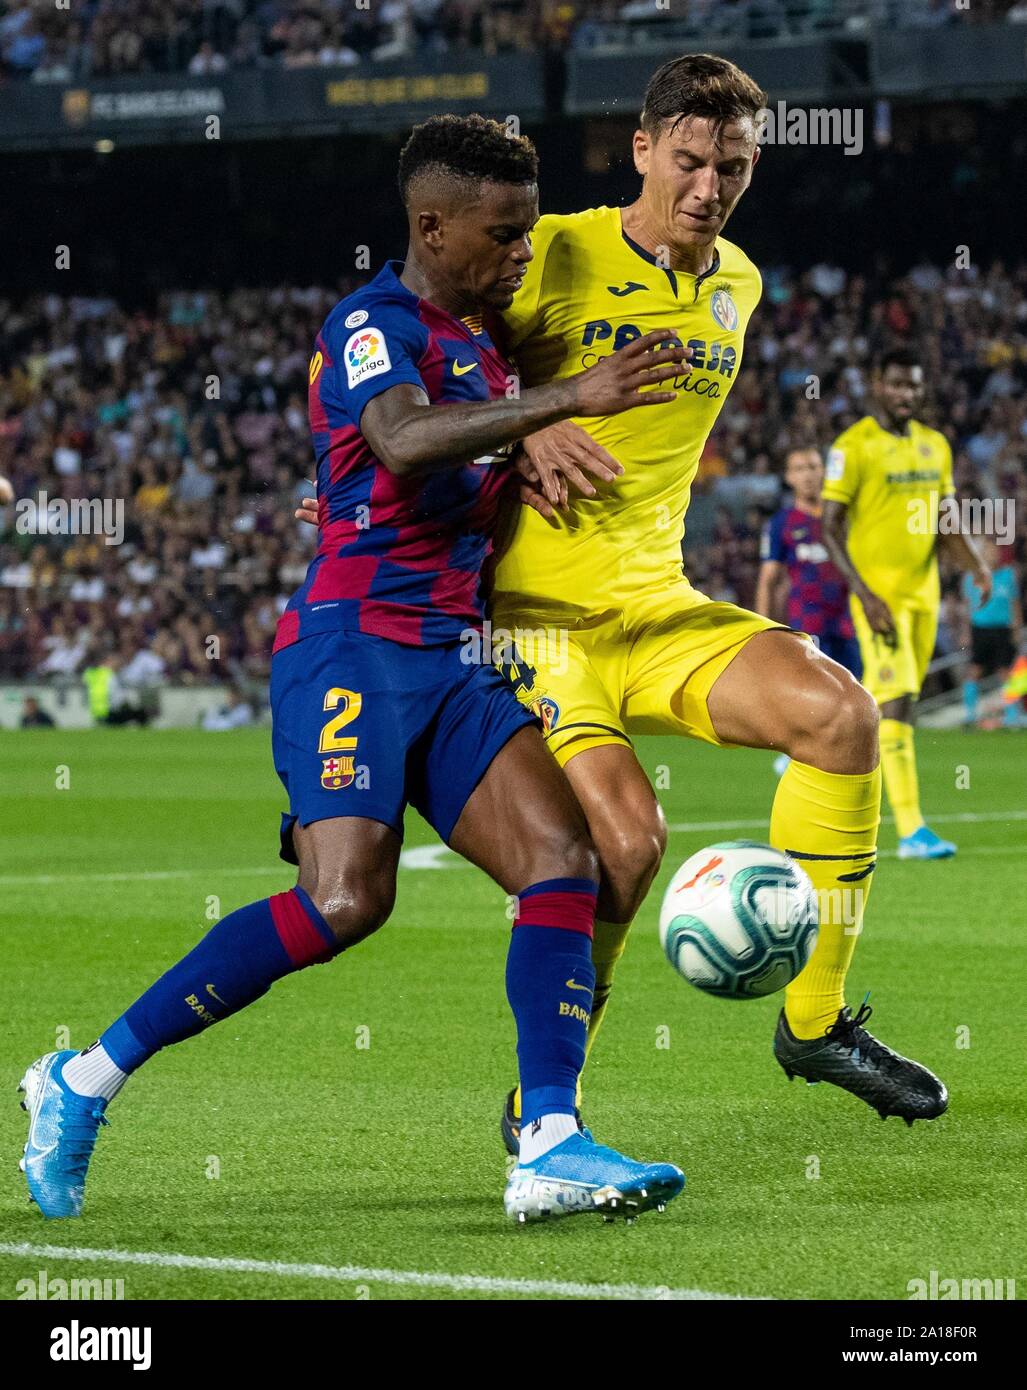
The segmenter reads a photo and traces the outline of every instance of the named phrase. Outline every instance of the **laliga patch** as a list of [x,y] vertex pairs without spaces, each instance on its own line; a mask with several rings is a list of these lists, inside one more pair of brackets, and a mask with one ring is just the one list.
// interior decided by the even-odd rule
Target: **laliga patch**
[[361,310],[357,310],[350,313],[346,318],[344,322],[345,327],[351,329],[355,329],[361,326],[367,322],[369,317],[367,311]]
[[354,333],[345,344],[344,359],[346,364],[348,384],[351,389],[364,380],[391,370],[391,362],[384,336],[380,330],[371,327]]
[[845,465],[845,456],[843,450],[833,447],[828,454],[825,472],[826,481],[838,481],[843,477]]
[[710,302],[711,313],[718,326],[729,332],[733,332],[737,329],[739,321],[738,310],[730,293],[725,288],[715,290]]

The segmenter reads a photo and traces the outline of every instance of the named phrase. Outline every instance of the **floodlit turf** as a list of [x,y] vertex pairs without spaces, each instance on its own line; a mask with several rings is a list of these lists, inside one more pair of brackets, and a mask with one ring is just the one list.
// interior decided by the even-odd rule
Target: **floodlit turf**
[[[903,1298],[913,1278],[1015,1278],[1027,1293],[1023,1158],[1025,769],[1027,736],[924,733],[917,739],[925,807],[962,852],[954,861],[929,865],[882,858],[850,983],[850,1003],[871,988],[878,1035],[939,1071],[953,1094],[948,1115],[910,1130],[830,1087],[788,1083],[769,1052],[779,999],[740,1003],[704,998],[672,973],[655,939],[659,892],[674,866],[708,842],[761,835],[775,785],[770,756],[647,738],[638,748],[666,809],[673,831],[665,869],[636,926],[603,1034],[586,1078],[585,1117],[600,1138],[637,1156],[678,1161],[689,1176],[684,1197],[629,1229],[586,1217],[519,1231],[504,1221],[498,1111],[514,1077],[513,1030],[502,988],[508,924],[501,890],[444,852],[441,867],[403,869],[394,920],[350,955],[282,982],[248,1011],[150,1062],[111,1107],[112,1127],[101,1134],[81,1220],[46,1223],[29,1205],[17,1166],[25,1131],[14,1088],[26,1063],[57,1045],[84,1046],[221,914],[291,884],[276,856],[280,796],[265,731],[217,735],[125,731],[0,735],[0,920],[5,945],[0,1000],[0,1242],[354,1267],[351,1280],[296,1274],[165,1268],[49,1254],[0,1255],[0,1296],[17,1298],[21,1278],[123,1278],[127,1298],[350,1298],[511,1296],[500,1289],[387,1283],[382,1272],[637,1286],[787,1298]],[[406,845],[431,845],[434,835],[412,817]],[[894,850],[894,827],[884,824],[882,848]],[[54,787],[65,766],[71,786]]]

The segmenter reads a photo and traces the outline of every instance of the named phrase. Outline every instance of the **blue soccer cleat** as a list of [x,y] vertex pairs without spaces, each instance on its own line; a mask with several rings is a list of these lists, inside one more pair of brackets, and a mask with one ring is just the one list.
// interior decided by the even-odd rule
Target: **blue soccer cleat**
[[579,1132],[561,1142],[529,1165],[514,1167],[505,1191],[504,1204],[507,1216],[521,1224],[587,1212],[600,1212],[607,1221],[622,1213],[630,1222],[641,1212],[654,1208],[660,1211],[684,1189],[685,1176],[676,1166],[666,1163],[640,1163],[600,1144]]
[[19,1166],[25,1174],[31,1198],[47,1218],[77,1217],[82,1209],[86,1174],[100,1125],[109,1123],[103,1116],[108,1101],[101,1098],[84,1097],[71,1090],[62,1079],[62,1067],[68,1059],[77,1055],[73,1049],[43,1055],[28,1068],[18,1088],[26,1094],[21,1107],[29,1112],[29,1134]]
[[912,834],[901,839],[898,846],[898,859],[912,859],[933,860],[951,857],[957,853],[957,847],[954,843],[942,839],[925,824]]

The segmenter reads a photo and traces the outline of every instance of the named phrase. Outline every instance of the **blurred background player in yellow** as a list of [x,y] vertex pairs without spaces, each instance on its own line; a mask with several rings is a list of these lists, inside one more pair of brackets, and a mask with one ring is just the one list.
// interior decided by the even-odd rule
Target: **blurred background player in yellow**
[[[957,566],[971,575],[985,603],[991,592],[991,575],[970,537],[950,529],[958,515],[954,500],[951,450],[945,437],[914,418],[924,402],[924,372],[916,356],[902,349],[886,353],[876,364],[872,380],[873,412],[840,434],[829,454],[824,489],[823,533],[831,558],[850,585],[852,614],[863,659],[863,683],[881,710],[881,762],[887,795],[896,822],[899,858],[932,860],[953,856],[957,847],[928,828],[921,810],[914,748],[913,711],[934,649],[940,602],[938,551],[944,545]],[[939,518],[944,510],[944,524],[939,535]]]
[[[762,292],[759,272],[742,250],[721,235],[759,160],[757,118],[767,99],[753,79],[725,59],[699,54],[673,60],[658,70],[648,86],[632,152],[642,191],[632,205],[542,217],[532,233],[534,255],[521,292],[502,316],[507,348],[527,387],[571,375],[658,327],[690,348],[690,368],[680,373],[677,404],[633,419],[589,418],[540,431],[523,442],[541,497],[517,510],[496,567],[492,608],[493,628],[535,632],[510,669],[519,697],[542,718],[549,746],[566,771],[585,813],[603,870],[593,945],[596,985],[588,1044],[595,1042],[630,926],[660,865],[668,833],[660,805],[632,747],[631,734],[672,732],[720,745],[774,749],[792,758],[774,796],[769,839],[803,864],[825,902],[846,901],[843,923],[822,912],[819,942],[808,966],[786,990],[773,1050],[785,1073],[839,1084],[885,1115],[932,1119],[947,1107],[946,1087],[929,1070],[892,1052],[865,1030],[869,1007],[854,1016],[845,1004],[844,984],[876,858],[880,795],[877,706],[852,675],[805,639],[768,619],[694,591],[682,571],[681,539],[699,456],[741,365],[744,330]],[[517,1091],[508,1096],[502,1134],[512,1153],[520,1138]]]

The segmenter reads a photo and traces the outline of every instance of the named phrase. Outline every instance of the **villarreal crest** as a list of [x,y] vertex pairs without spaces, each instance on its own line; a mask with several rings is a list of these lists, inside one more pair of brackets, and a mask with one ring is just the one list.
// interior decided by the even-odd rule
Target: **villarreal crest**
[[340,758],[327,758],[323,760],[321,779],[321,784],[323,788],[331,790],[344,788],[352,784],[355,779],[354,755]]

